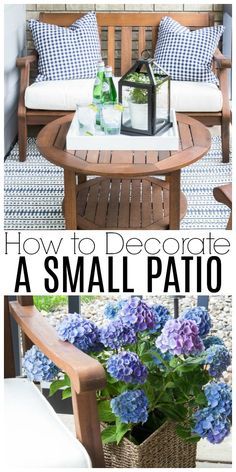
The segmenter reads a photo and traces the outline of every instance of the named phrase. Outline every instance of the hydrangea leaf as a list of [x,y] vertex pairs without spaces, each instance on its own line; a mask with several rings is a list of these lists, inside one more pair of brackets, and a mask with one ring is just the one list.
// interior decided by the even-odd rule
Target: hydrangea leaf
[[198,435],[192,434],[192,435],[186,438],[185,439],[186,442],[191,443],[195,443],[200,442],[198,441],[202,438]]
[[182,439],[185,439],[191,436],[191,428],[185,427],[179,424],[177,425],[176,426],[176,432],[178,436]]
[[62,394],[62,398],[63,400],[69,398],[71,398],[72,394],[71,393],[71,389],[72,388],[68,387],[64,389],[63,388]]
[[187,410],[183,405],[178,405],[178,408],[176,408],[176,406],[169,403],[167,404],[162,403],[157,405],[157,408],[166,415],[166,416],[175,421],[183,421],[187,416],[188,411]]
[[129,424],[123,424],[118,421],[117,420],[116,429],[116,440],[117,444],[119,444],[127,432],[131,430],[132,428],[133,427]]
[[197,368],[202,364],[202,359],[196,358],[198,359],[192,359],[192,361],[186,362],[183,364],[177,367],[176,366],[176,371],[181,372],[179,373],[186,372],[191,372],[195,370]]
[[195,401],[197,405],[202,406],[207,406],[207,400],[205,395],[204,392],[202,392],[198,393],[195,397]]
[[116,417],[112,411],[110,405],[110,401],[108,400],[103,400],[105,401],[100,401],[98,404],[98,411],[100,420],[108,423],[113,422],[116,420]]
[[70,385],[70,381],[68,377],[68,376],[64,375],[66,376],[62,379],[57,380],[52,382],[50,386],[50,390],[49,395],[50,397],[56,393],[59,390],[63,387],[71,386]]
[[146,353],[142,355],[140,355],[140,357],[143,363],[144,362],[151,362],[153,361],[153,357],[150,353]]
[[103,444],[114,443],[116,442],[116,427],[114,424],[113,426],[109,426],[104,429],[101,434],[101,436]]

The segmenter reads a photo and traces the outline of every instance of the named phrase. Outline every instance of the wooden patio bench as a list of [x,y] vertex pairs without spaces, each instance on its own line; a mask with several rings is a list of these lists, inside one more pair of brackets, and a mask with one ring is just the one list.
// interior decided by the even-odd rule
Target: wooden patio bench
[[[147,46],[154,52],[158,33],[158,27],[162,17],[167,15],[191,29],[195,29],[214,25],[214,12],[177,12],[125,13],[96,13],[100,32],[106,34],[107,48],[106,54],[108,64],[115,68],[117,75],[122,75],[128,70],[135,59],[133,52],[134,44],[137,44],[136,59]],[[32,109],[25,107],[25,92],[30,82],[30,71],[32,63],[37,63],[37,53],[17,59],[17,65],[20,69],[20,90],[18,112],[18,134],[20,161],[25,160],[27,144],[27,126],[43,125],[59,117],[63,116],[73,110],[58,110]],[[228,162],[229,156],[229,137],[230,111],[228,89],[228,70],[231,66],[230,60],[225,58],[218,49],[216,49],[212,66],[219,78],[219,86],[222,96],[222,108],[215,111],[203,111],[184,110],[188,115],[196,118],[207,126],[220,125],[222,142],[223,162]],[[67,27],[84,14],[80,12],[66,13],[40,13],[39,21]],[[116,47],[118,30],[120,42],[120,60],[117,59]],[[135,38],[132,34],[135,30]]]
[[[10,315],[14,318],[22,331],[23,351],[27,350],[34,344],[63,371],[68,375],[71,381],[72,395],[72,401],[76,433],[78,441],[78,450],[82,443],[90,457],[93,467],[104,467],[104,460],[96,398],[96,391],[104,387],[106,382],[104,369],[99,362],[67,342],[60,341],[55,330],[35,307],[31,296],[21,296],[15,301],[9,302],[5,296],[4,307],[4,375],[6,382],[6,387],[12,392],[15,381],[14,408],[16,416],[5,420],[15,424],[7,424],[8,430],[12,426],[14,430],[20,431],[19,419],[17,416],[24,417],[27,424],[31,421],[23,411],[24,405],[20,404],[17,394],[17,388],[20,382],[24,382],[33,388],[30,381],[18,378],[14,379],[15,375],[13,345]],[[23,456],[27,453],[28,439],[19,435],[17,447],[20,451],[20,457],[16,458],[19,468],[24,460]],[[46,410],[45,436],[50,423],[47,414],[50,407],[48,403]],[[40,448],[40,457],[43,453],[42,444],[35,446]],[[35,454],[35,468],[38,464],[38,454]],[[14,454],[14,443],[5,449],[11,449]],[[51,459],[52,467],[56,467],[52,457]],[[33,435],[32,429],[26,435]],[[76,443],[73,451],[75,456]],[[24,401],[27,407],[27,397]],[[72,437],[72,443],[77,441]],[[32,397],[28,400],[32,402]],[[56,418],[56,423],[60,421]],[[44,433],[44,428],[40,422]],[[12,441],[14,435],[11,435]]]

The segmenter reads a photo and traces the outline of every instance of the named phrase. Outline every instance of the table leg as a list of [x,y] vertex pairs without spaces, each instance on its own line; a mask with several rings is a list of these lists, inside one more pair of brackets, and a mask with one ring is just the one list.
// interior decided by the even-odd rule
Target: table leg
[[179,230],[180,224],[180,178],[181,174],[179,170],[172,172],[168,174],[168,178],[170,194],[169,199],[169,229],[172,230]]
[[76,206],[76,175],[74,171],[72,171],[64,169],[64,194],[65,192],[64,201],[64,207],[65,225],[67,230],[75,230],[77,229]]

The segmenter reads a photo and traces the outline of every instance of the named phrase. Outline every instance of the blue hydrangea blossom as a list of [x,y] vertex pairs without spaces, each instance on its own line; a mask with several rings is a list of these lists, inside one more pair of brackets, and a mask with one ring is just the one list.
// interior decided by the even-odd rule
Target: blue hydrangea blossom
[[199,335],[202,337],[206,336],[210,331],[212,325],[210,317],[208,310],[204,307],[198,307],[200,306],[188,309],[184,311],[180,317],[182,319],[195,321],[198,327],[199,331]]
[[207,398],[208,406],[219,414],[227,416],[232,416],[232,391],[231,386],[223,382],[211,382],[205,386],[204,390],[206,398]]
[[167,321],[162,331],[161,335],[157,338],[156,343],[156,347],[163,353],[168,352],[173,355],[186,355],[197,354],[201,352],[204,348],[203,343],[199,335],[199,330],[196,322],[192,320],[178,319],[176,320],[172,319]]
[[67,341],[74,345],[79,349],[85,352],[96,350],[99,342],[99,330],[97,326],[92,322],[82,317],[80,314],[75,313],[66,315],[62,320],[57,326],[57,331],[59,338],[64,341]]
[[112,349],[117,349],[121,347],[127,345],[136,343],[136,334],[133,328],[129,325],[120,317],[101,328],[100,333],[100,340],[103,345]]
[[122,423],[145,423],[148,418],[148,401],[146,396],[143,390],[133,390],[129,391],[126,391],[111,400],[111,408],[114,414],[119,418]]
[[121,351],[121,352],[110,357],[107,363],[107,370],[111,376],[120,381],[123,381],[127,383],[138,384],[142,384],[146,381],[148,372],[146,366],[142,364],[142,363],[137,354],[132,352],[126,351]]
[[47,381],[52,381],[56,377],[59,372],[59,370],[55,364],[46,356],[44,355],[38,347],[34,345],[31,349],[27,350],[24,356],[22,364],[23,369],[26,375],[29,380],[39,382],[44,380]]
[[152,310],[154,311],[155,323],[155,325],[153,329],[149,331],[152,333],[156,332],[161,331],[167,321],[171,319],[170,313],[168,309],[162,305],[158,304],[156,304],[152,306]]
[[230,420],[229,418],[232,414],[232,394],[231,387],[223,382],[219,383],[211,382],[205,386],[204,390],[208,405],[204,408],[198,410],[194,415],[195,424],[193,428],[193,432],[198,434],[203,438],[207,438],[209,442],[216,444],[222,442],[225,437],[230,433]]
[[104,310],[104,314],[105,318],[110,319],[114,319],[118,316],[120,311],[127,302],[127,300],[120,300],[118,301],[114,301],[108,302],[105,306]]
[[216,378],[220,378],[222,374],[227,368],[231,363],[231,357],[229,352],[225,346],[219,345],[212,345],[205,351],[204,356],[204,364],[208,366],[208,371],[211,376]]
[[223,339],[217,336],[211,336],[204,338],[203,341],[205,348],[206,349],[214,345],[218,345],[225,346]]
[[230,429],[230,422],[228,418],[224,416],[218,416],[216,412],[215,412],[210,408],[206,407],[206,408],[200,410],[195,413],[194,418],[196,422],[194,427],[193,432],[198,434],[201,438],[206,438],[210,443],[217,444],[222,442],[225,437],[229,435]]

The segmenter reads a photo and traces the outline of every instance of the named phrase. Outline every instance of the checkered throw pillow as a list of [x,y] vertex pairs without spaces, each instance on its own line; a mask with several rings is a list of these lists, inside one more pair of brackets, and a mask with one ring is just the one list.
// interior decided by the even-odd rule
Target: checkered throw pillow
[[78,79],[94,78],[96,76],[97,64],[101,58],[101,48],[95,12],[90,12],[79,19],[68,28],[61,27],[33,20],[28,22],[33,38],[34,44],[39,56],[38,65],[38,75],[35,81]]
[[169,17],[163,17],[160,23],[158,37],[154,57],[156,62],[171,76],[172,80],[185,81],[193,81],[206,82],[218,84],[218,80],[212,71],[211,67],[213,55],[222,34],[224,30],[224,26],[216,26],[203,28],[193,31],[191,31]]

